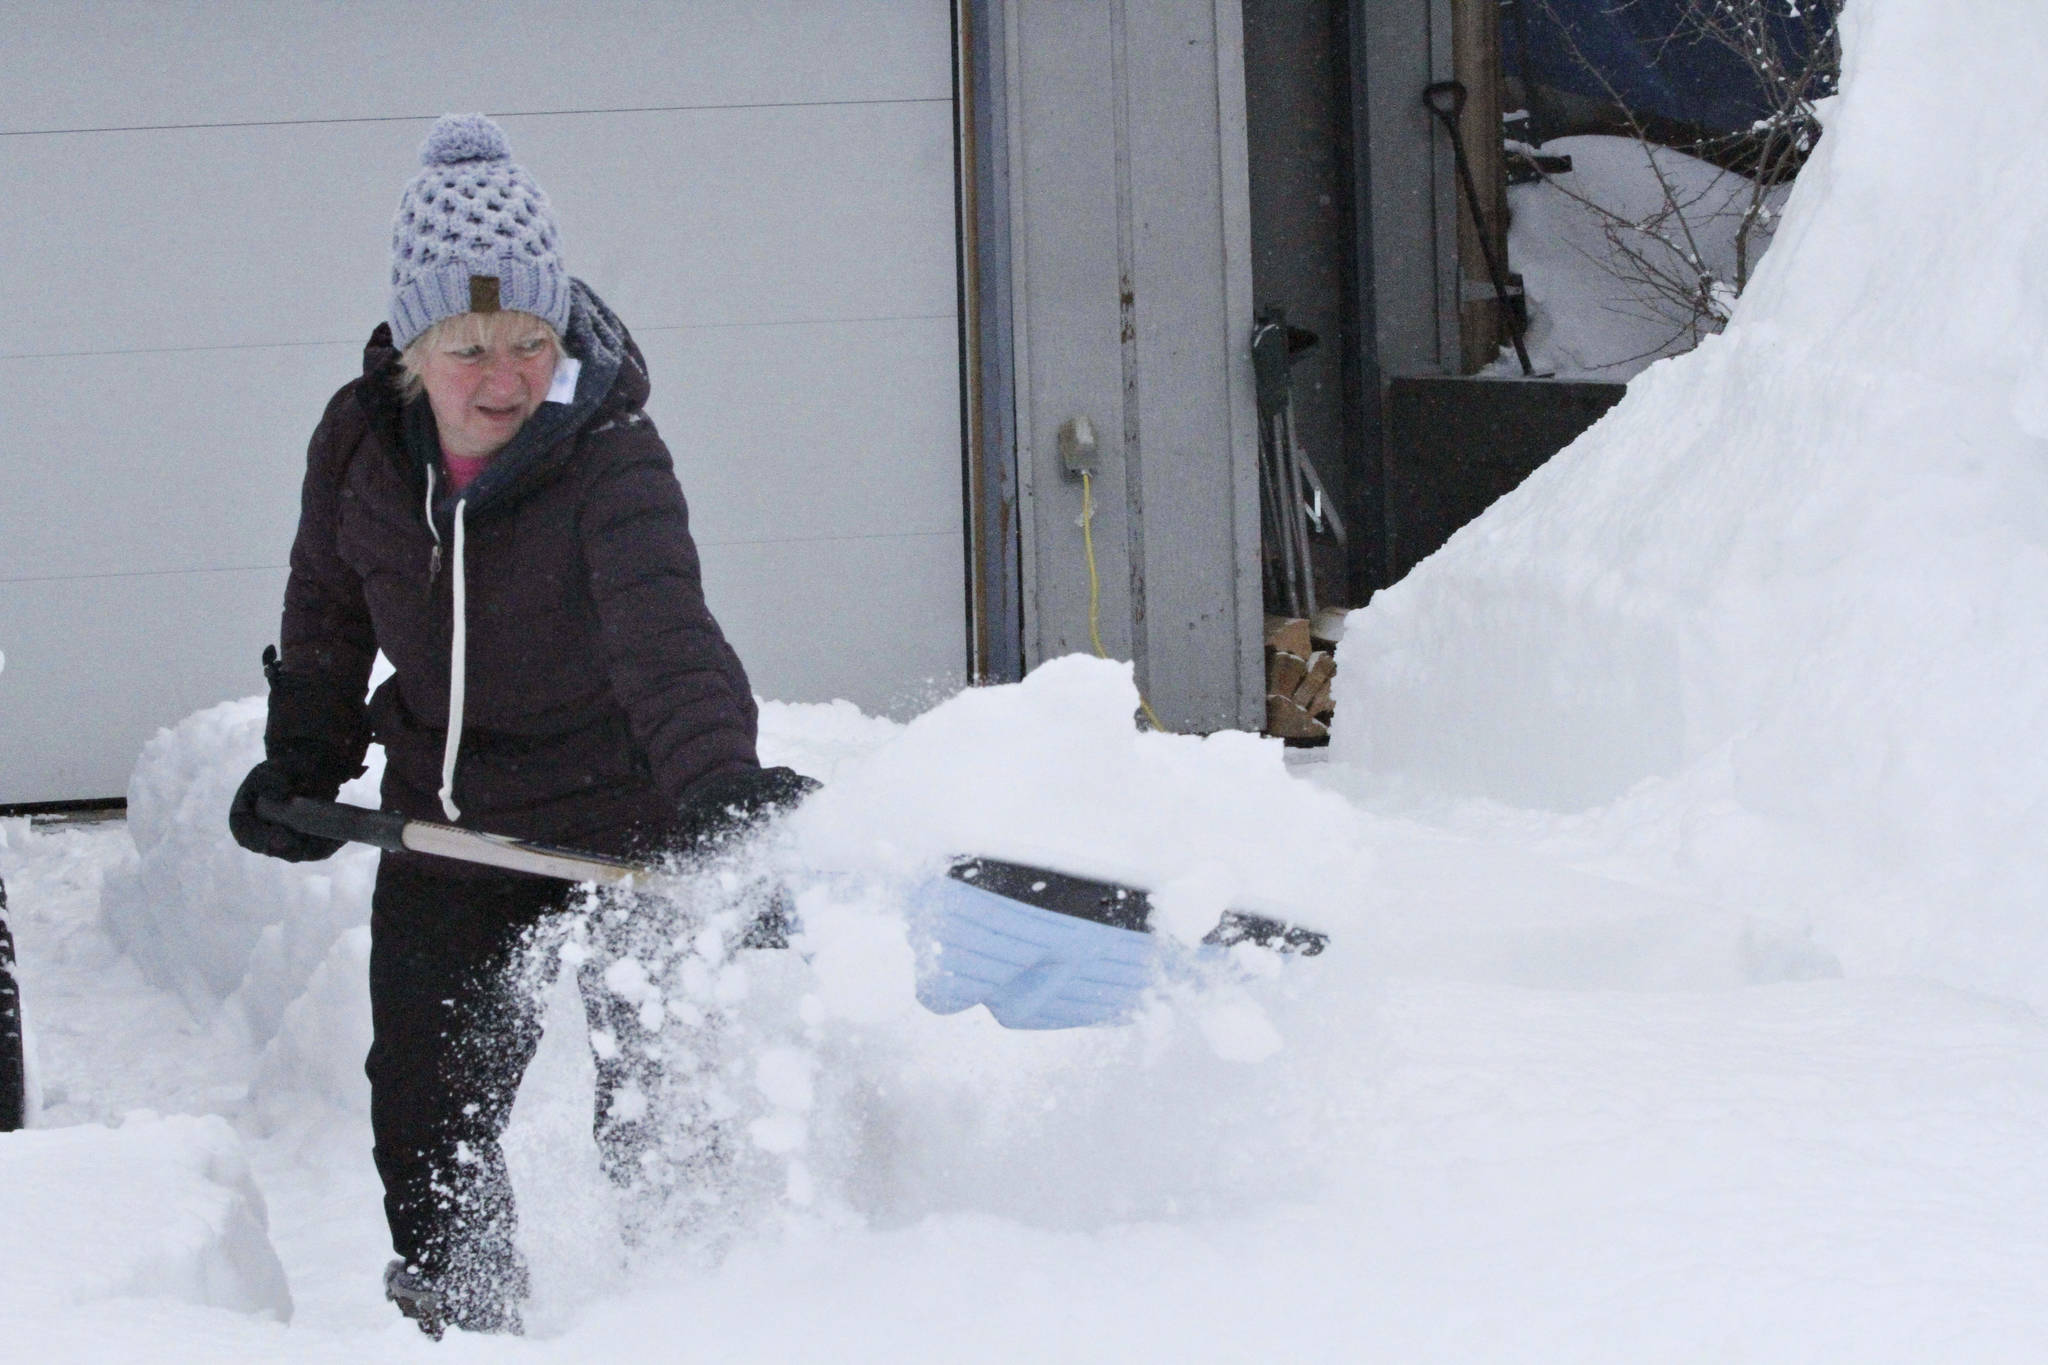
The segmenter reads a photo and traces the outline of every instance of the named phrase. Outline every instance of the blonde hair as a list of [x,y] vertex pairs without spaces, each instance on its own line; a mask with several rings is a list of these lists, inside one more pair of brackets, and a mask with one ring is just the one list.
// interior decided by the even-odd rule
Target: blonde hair
[[487,348],[515,345],[539,332],[547,334],[559,357],[563,350],[561,337],[549,322],[531,313],[509,309],[490,312],[467,312],[442,318],[414,339],[401,354],[398,386],[402,398],[408,401],[422,392],[424,360],[432,349],[445,346],[464,347],[475,345]]

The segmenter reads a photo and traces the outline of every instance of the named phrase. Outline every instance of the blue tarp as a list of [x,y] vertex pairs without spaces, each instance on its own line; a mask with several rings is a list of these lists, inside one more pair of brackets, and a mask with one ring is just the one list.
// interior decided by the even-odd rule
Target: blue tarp
[[[1537,86],[1570,93],[1603,105],[1619,104],[1639,115],[1668,121],[1714,135],[1745,131],[1772,111],[1773,103],[1745,62],[1718,42],[1698,35],[1687,27],[1688,0],[1517,0],[1523,13],[1518,23],[1510,10],[1504,16],[1504,60],[1510,74],[1534,79]],[[1786,2],[1773,24],[1783,49],[1794,62],[1804,61],[1809,21],[1792,17],[1793,6]],[[1527,30],[1528,53],[1520,52],[1522,31]],[[1538,128],[1540,136],[1557,135],[1559,128]]]

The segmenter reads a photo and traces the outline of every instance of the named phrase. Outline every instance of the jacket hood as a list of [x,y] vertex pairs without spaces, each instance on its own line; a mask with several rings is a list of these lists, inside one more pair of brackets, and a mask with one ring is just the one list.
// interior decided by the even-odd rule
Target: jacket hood
[[[463,494],[445,493],[435,501],[436,521],[448,519],[457,500],[467,500],[470,520],[516,501],[521,492],[550,476],[573,452],[572,438],[588,426],[641,410],[652,388],[642,353],[617,315],[582,280],[572,280],[571,314],[563,348],[582,365],[574,393],[567,403],[544,402]],[[425,395],[402,401],[398,387],[401,370],[388,323],[379,323],[366,344],[358,396],[374,430],[384,437],[389,448],[407,461],[416,484],[424,489],[428,467],[439,463],[439,437]]]

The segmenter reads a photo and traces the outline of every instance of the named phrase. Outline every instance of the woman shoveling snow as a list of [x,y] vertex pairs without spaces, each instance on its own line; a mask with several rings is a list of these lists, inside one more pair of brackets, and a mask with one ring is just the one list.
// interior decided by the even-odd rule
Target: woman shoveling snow
[[[684,501],[668,451],[643,410],[650,384],[641,352],[602,299],[566,273],[551,205],[486,116],[446,116],[434,125],[394,219],[388,318],[368,339],[362,372],[332,398],[311,440],[281,628],[282,655],[265,655],[270,697],[264,759],[242,783],[229,820],[239,844],[293,862],[327,857],[340,846],[267,819],[259,803],[335,796],[374,739],[385,747],[384,809],[624,856],[652,856],[796,802],[812,785],[792,770],[759,766],[756,710],[745,672],[706,604]],[[547,944],[575,894],[571,885],[402,851],[381,859],[372,906],[372,1123],[395,1259],[384,1277],[388,1296],[426,1329],[517,1330],[527,1281],[499,1139],[540,1032],[534,973],[552,970]],[[665,1103],[688,1103],[661,1068],[663,1043],[604,982],[638,916],[630,899],[599,915],[597,951],[578,966],[597,1064],[596,1136],[609,1178],[626,1188],[673,1180],[651,1149]],[[364,702],[379,650],[396,672]]]

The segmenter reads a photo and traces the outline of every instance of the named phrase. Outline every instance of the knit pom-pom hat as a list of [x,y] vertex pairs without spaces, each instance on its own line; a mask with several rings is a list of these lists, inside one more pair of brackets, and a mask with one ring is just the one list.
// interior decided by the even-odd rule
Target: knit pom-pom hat
[[518,310],[538,315],[564,333],[570,314],[571,284],[560,254],[557,226],[547,197],[522,167],[512,161],[504,131],[484,114],[448,115],[438,119],[421,148],[422,171],[405,187],[394,219],[389,317],[394,343],[401,350],[440,319],[472,311]]

